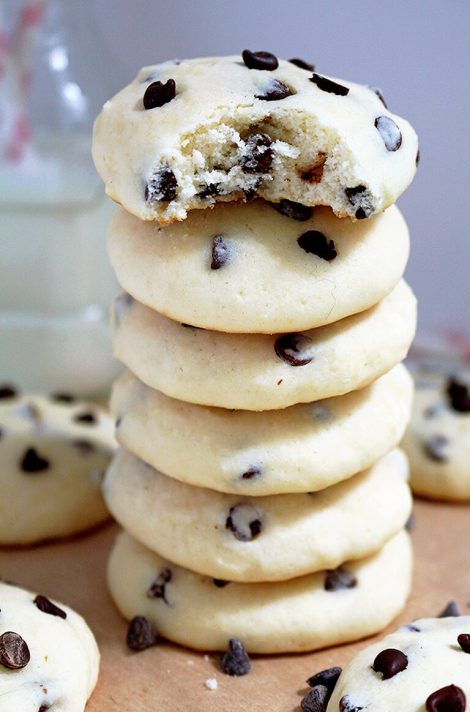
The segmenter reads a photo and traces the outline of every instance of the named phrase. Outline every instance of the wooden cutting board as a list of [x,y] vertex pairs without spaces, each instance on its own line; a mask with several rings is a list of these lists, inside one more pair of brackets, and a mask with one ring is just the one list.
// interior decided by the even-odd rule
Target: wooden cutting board
[[[88,535],[68,541],[27,549],[0,550],[0,576],[69,604],[84,616],[96,634],[102,655],[101,673],[98,685],[87,707],[87,712],[292,712],[299,710],[299,701],[306,690],[305,679],[323,668],[346,663],[365,642],[339,647],[316,653],[286,656],[254,657],[252,673],[242,678],[229,678],[217,670],[217,655],[207,656],[165,643],[140,653],[131,653],[125,646],[126,624],[114,608],[106,590],[105,573],[106,559],[117,528],[112,524]],[[415,618],[436,615],[451,598],[458,602],[463,613],[470,613],[470,506],[437,504],[421,501],[415,507],[416,524],[413,536],[416,562],[413,593],[404,613],[390,626],[390,630]],[[210,692],[204,685],[205,679],[216,677],[218,689]]]

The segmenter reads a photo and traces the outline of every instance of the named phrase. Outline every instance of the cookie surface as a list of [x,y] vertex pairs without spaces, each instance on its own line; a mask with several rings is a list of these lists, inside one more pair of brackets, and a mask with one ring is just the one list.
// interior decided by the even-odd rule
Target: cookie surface
[[[463,699],[458,691],[441,689],[451,686],[458,687],[465,699],[470,700],[470,658],[469,651],[464,652],[457,639],[459,635],[470,633],[470,616],[414,620],[411,626],[404,626],[394,633],[367,647],[354,657],[341,673],[327,708],[327,712],[366,709],[371,712],[421,712],[425,710],[450,710],[462,712],[467,708],[458,704]],[[396,651],[383,657],[374,665],[386,671],[377,672],[372,668],[378,656],[386,650]],[[394,667],[402,669],[394,674]]]
[[409,250],[408,229],[398,209],[394,205],[384,213],[365,221],[339,220],[328,208],[316,208],[311,219],[299,221],[278,213],[270,204],[259,200],[246,204],[220,204],[211,210],[195,211],[185,220],[164,228],[155,223],[138,220],[121,209],[116,212],[108,233],[108,252],[120,286],[138,301],[176,321],[214,330],[235,333],[274,333],[319,327],[372,307],[394,288],[404,272]]
[[12,712],[57,710],[61,712],[82,712],[95,686],[99,668],[99,651],[92,633],[83,618],[62,603],[57,604],[44,597],[0,581],[1,618],[0,623],[0,704],[2,712]]
[[246,335],[215,332],[189,327],[168,319],[140,304],[127,295],[120,296],[115,305],[113,344],[115,354],[141,381],[173,398],[198,404],[248,410],[271,410],[339,395],[364,387],[389,370],[405,357],[414,335],[416,323],[416,300],[406,283],[401,281],[392,293],[371,309],[327,326],[297,334],[271,335],[254,334]]
[[173,62],[143,68],[132,82],[105,105],[95,124],[93,152],[96,167],[105,184],[107,193],[129,212],[144,220],[156,219],[163,223],[185,219],[189,209],[210,207],[217,201],[228,201],[256,195],[275,202],[285,199],[311,205],[330,205],[339,217],[365,218],[390,206],[407,187],[415,174],[418,145],[416,135],[408,122],[390,112],[373,89],[348,82],[328,79],[281,60],[273,71],[246,67],[240,55]]
[[170,398],[146,386],[127,370],[114,385],[111,408],[117,423],[117,438],[122,446],[163,473],[186,483],[219,491],[247,495],[268,495],[321,490],[370,466],[399,443],[410,417],[413,387],[411,378],[403,366],[399,365],[364,389],[313,404],[302,404],[278,411],[251,412],[199,406]]
[[108,564],[108,579],[111,595],[123,615],[128,619],[138,614],[147,617],[164,637],[192,648],[224,651],[230,638],[239,638],[248,651],[259,653],[293,652],[318,649],[371,635],[386,626],[403,607],[409,592],[412,560],[410,541],[406,533],[400,532],[377,554],[359,562],[348,563],[342,570],[342,581],[351,587],[333,589],[339,573],[321,572],[283,582],[272,583],[216,585],[214,580],[188,571],[172,564],[153,553],[124,533],[118,536]]
[[334,568],[347,560],[363,558],[375,552],[404,526],[411,512],[411,498],[407,482],[407,463],[402,451],[395,450],[366,471],[342,483],[316,493],[290,494],[255,498],[224,494],[184,484],[163,475],[125,451],[119,451],[107,472],[104,483],[104,495],[111,513],[128,533],[153,551],[181,566],[217,579],[242,582],[279,581],[321,570]]
[[113,432],[114,425],[110,415],[97,405],[78,401],[68,402],[68,397],[59,394],[58,398],[34,395],[16,395],[0,398],[0,483],[2,494],[0,501],[0,544],[27,544],[52,538],[66,536],[86,530],[107,519],[109,515],[101,495],[101,480],[116,446]]

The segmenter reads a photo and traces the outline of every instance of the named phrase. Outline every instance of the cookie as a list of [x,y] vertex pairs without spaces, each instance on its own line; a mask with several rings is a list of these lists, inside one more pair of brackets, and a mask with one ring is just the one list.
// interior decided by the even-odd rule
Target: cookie
[[363,219],[390,206],[409,185],[415,175],[418,146],[417,137],[409,123],[388,110],[381,96],[372,88],[318,75],[286,61],[274,59],[272,66],[247,65],[241,55],[170,62],[141,69],[134,80],[103,107],[94,127],[93,155],[96,167],[105,184],[108,195],[141,220],[157,220],[163,224],[185,219],[190,209],[211,207],[217,202],[257,196],[277,203],[285,199],[312,206],[327,205],[340,217]]
[[346,481],[316,493],[288,494],[255,498],[224,494],[207,489],[193,487],[163,475],[124,450],[119,452],[108,469],[104,483],[104,495],[111,513],[128,533],[150,549],[181,566],[217,579],[244,582],[275,581],[284,580],[320,570],[334,568],[346,560],[363,558],[376,551],[404,526],[411,513],[411,498],[407,482],[408,471],[406,459],[402,452],[395,450],[366,471]]
[[108,235],[108,253],[121,287],[140,302],[176,321],[214,330],[235,333],[272,333],[309,329],[325,325],[372,307],[394,288],[404,272],[409,252],[408,229],[396,206],[366,221],[339,220],[328,208],[315,208],[307,220],[300,221],[277,211],[268,203],[259,200],[246,204],[219,204],[213,210],[193,211],[187,220],[163,228],[154,222],[144,222],[121,210],[116,211]]
[[411,378],[403,366],[399,365],[362,390],[311,404],[301,404],[278,411],[250,412],[200,406],[173,399],[144,385],[127,370],[114,385],[111,408],[116,418],[118,440],[126,449],[165,474],[183,482],[224,492],[246,495],[263,495],[315,491],[345,479],[368,467],[399,443],[410,417],[413,387]]
[[129,619],[141,614],[149,619],[164,637],[192,648],[224,651],[230,638],[239,638],[249,652],[260,653],[294,652],[318,649],[362,638],[382,630],[402,609],[409,593],[412,561],[411,545],[407,534],[400,531],[380,552],[365,560],[346,564],[340,569],[321,572],[283,582],[248,584],[227,583],[196,574],[174,565],[144,547],[124,532],[118,536],[108,564],[108,579],[111,595],[123,615]]
[[370,712],[391,712],[398,709],[402,712],[437,712],[441,711],[464,712],[470,699],[470,616],[439,618],[433,618],[414,621],[412,625],[404,626],[394,633],[360,651],[342,671],[336,684],[328,705],[324,709],[329,712],[363,710]]
[[97,681],[99,666],[99,651],[92,633],[83,618],[68,607],[51,601],[43,595],[38,595],[4,582],[0,582],[1,615],[0,620],[0,705],[2,712],[45,712],[51,710],[70,712],[83,712]]
[[101,481],[115,447],[113,422],[109,414],[97,405],[73,400],[66,394],[51,396],[9,394],[0,388],[0,484],[2,495],[0,502],[0,544],[28,544],[43,540],[71,535],[88,529],[107,519],[109,515],[101,495]]
[[470,370],[466,367],[450,369],[441,363],[441,371],[430,370],[415,372],[416,388],[412,419],[403,439],[403,445],[410,459],[411,475],[411,485],[416,494],[438,500],[461,501],[470,501]]
[[416,301],[409,287],[402,280],[392,293],[371,309],[327,326],[305,332],[271,335],[252,335],[229,334],[193,328],[168,319],[140,304],[125,294],[118,298],[115,307],[113,342],[115,355],[144,383],[173,398],[196,404],[248,410],[271,410],[339,395],[362,388],[389,370],[405,357],[414,335],[416,323]]

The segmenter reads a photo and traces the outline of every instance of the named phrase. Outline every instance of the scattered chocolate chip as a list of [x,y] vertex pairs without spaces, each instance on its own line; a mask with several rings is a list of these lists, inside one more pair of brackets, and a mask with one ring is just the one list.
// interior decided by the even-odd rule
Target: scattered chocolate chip
[[[90,441],[83,439],[74,439],[71,444],[79,450],[83,454],[88,454],[96,450],[96,448],[94,443]],[[117,427],[117,422],[116,425]]]
[[466,413],[470,413],[470,389],[467,385],[455,378],[450,378],[448,382],[446,390],[450,407],[457,412]]
[[46,597],[42,595],[37,595],[34,600],[34,604],[36,605],[39,610],[45,613],[65,619],[67,618],[67,613],[52,602]]
[[177,181],[174,173],[168,165],[164,165],[152,178],[150,178],[145,188],[145,201],[151,204],[163,201],[171,201],[175,199],[177,194]]
[[207,183],[198,193],[198,197],[203,200],[209,197],[214,197],[219,195],[219,188],[220,184],[214,183]]
[[288,60],[288,61],[298,67],[305,70],[313,72],[315,68],[314,65],[302,59],[298,58],[292,58]]
[[225,587],[230,584],[230,581],[219,579],[214,578],[213,581],[213,583],[216,587],[221,588]]
[[300,176],[302,180],[311,184],[317,184],[321,182],[323,175],[326,158],[325,154],[321,153],[318,154],[319,158],[319,162],[315,165],[300,171]]
[[311,230],[302,234],[297,241],[298,245],[306,252],[310,254],[314,254],[327,261],[331,261],[337,257],[337,251],[333,240],[328,240],[327,238],[321,231]]
[[312,362],[313,358],[311,349],[312,345],[312,339],[301,333],[288,333],[277,338],[274,345],[274,349],[277,356],[291,365],[295,367],[304,366]]
[[460,687],[454,685],[450,685],[439,689],[431,694],[426,701],[426,708],[427,712],[464,712],[466,708],[466,698],[464,692]]
[[147,591],[147,598],[162,598],[167,605],[168,601],[166,598],[166,584],[170,582],[172,578],[172,573],[169,569],[165,568],[159,574],[155,580],[151,585]]
[[326,669],[308,678],[306,682],[310,687],[314,687],[318,685],[323,685],[332,693],[335,687],[339,677],[342,671],[342,667],[331,667],[333,668]]
[[311,689],[307,693],[303,698],[300,703],[301,710],[304,712],[326,712],[329,698],[330,697],[328,689],[323,685],[319,684]]
[[20,467],[23,472],[34,473],[41,472],[49,469],[50,465],[49,461],[45,458],[41,456],[35,448],[31,447],[26,450],[20,462]]
[[458,636],[457,640],[462,650],[466,653],[470,653],[470,634],[466,633],[463,633]]
[[25,641],[20,635],[14,632],[5,632],[0,637],[0,664],[9,669],[22,669],[30,662],[30,651]]
[[283,199],[278,203],[269,203],[277,212],[289,218],[302,222],[311,219],[313,214],[313,208],[287,199]]
[[18,396],[18,391],[12,386],[7,384],[3,384],[1,385],[0,386],[0,399],[7,399],[14,398]]
[[73,395],[68,393],[62,392],[57,392],[50,395],[51,400],[62,403],[74,403],[76,399]]
[[356,211],[354,216],[358,219],[364,219],[369,217],[372,213],[374,209],[369,192],[364,185],[357,185],[359,186],[345,188],[345,193],[349,202]]
[[291,90],[286,84],[277,79],[273,79],[270,83],[264,90],[261,94],[256,94],[255,98],[266,101],[272,101],[281,100],[287,97],[292,95],[293,92]]
[[388,107],[385,100],[383,95],[380,89],[375,87],[371,87],[372,90],[376,95],[382,103],[384,107],[388,109]]
[[373,670],[383,674],[382,680],[390,679],[407,668],[408,664],[408,658],[402,651],[391,648],[382,651],[377,655],[373,663]]
[[232,676],[242,676],[248,674],[251,669],[251,664],[249,656],[240,640],[234,638],[229,640],[227,651],[220,656],[220,668],[223,673]]
[[73,421],[77,423],[89,425],[93,425],[97,422],[97,418],[94,412],[89,411],[85,411],[77,414],[73,416]]
[[126,643],[128,648],[134,651],[141,651],[146,649],[155,645],[158,639],[158,636],[148,619],[142,616],[136,616],[130,621],[127,632],[126,639]]
[[420,162],[420,151],[419,148],[416,155],[415,163],[417,168]]
[[408,519],[405,524],[405,529],[410,533],[414,531],[416,524],[415,516],[414,513],[411,513]]
[[456,601],[450,601],[446,606],[437,616],[439,618],[456,617],[460,617],[461,614],[457,605]]
[[398,150],[402,143],[402,135],[396,123],[388,116],[383,115],[376,118],[374,123],[382,138],[388,152],[394,152]]
[[279,64],[278,59],[271,53],[263,51],[252,52],[246,48],[242,53],[242,57],[245,65],[250,69],[256,69],[272,71],[278,68]]
[[447,463],[449,456],[449,440],[444,435],[435,434],[424,441],[423,448],[426,455],[433,461],[441,463]]
[[230,257],[230,249],[226,241],[222,235],[215,235],[212,240],[212,251],[211,270],[218,270],[226,264]]
[[176,82],[172,79],[168,79],[164,85],[161,81],[155,81],[148,86],[143,97],[143,104],[145,109],[147,110],[160,107],[174,99],[176,95]]
[[268,135],[264,134],[255,134],[248,137],[246,141],[246,154],[242,157],[241,166],[242,172],[249,174],[262,174],[267,173],[271,170],[273,155],[273,151],[271,147],[272,141]]
[[258,466],[252,466],[241,475],[242,479],[248,480],[253,479],[261,475],[261,468]]
[[340,566],[333,570],[327,570],[325,575],[324,584],[324,589],[327,591],[334,591],[353,588],[357,586],[357,580],[355,576]]
[[257,537],[261,532],[262,528],[262,522],[260,514],[254,506],[249,504],[237,504],[230,508],[228,516],[226,520],[226,529],[231,531],[237,540],[244,542],[250,541]]
[[366,708],[358,706],[352,702],[349,696],[345,695],[341,699],[339,703],[339,708],[340,712],[359,712]]
[[310,81],[317,85],[318,88],[326,92],[335,94],[339,96],[346,96],[349,92],[349,88],[339,84],[323,76],[314,73],[310,79]]

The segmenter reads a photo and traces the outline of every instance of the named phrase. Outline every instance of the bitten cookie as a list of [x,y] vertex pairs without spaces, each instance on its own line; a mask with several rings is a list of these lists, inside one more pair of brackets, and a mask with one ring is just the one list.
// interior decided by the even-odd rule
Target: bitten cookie
[[96,684],[99,668],[99,651],[93,635],[83,618],[66,606],[52,602],[44,596],[35,594],[13,585],[0,582],[1,615],[0,620],[0,705],[2,712],[43,712],[47,710],[65,712],[82,712]]
[[367,559],[347,564],[336,570],[321,572],[283,582],[250,584],[227,583],[213,580],[174,565],[153,553],[124,533],[118,536],[108,564],[108,579],[111,595],[124,616],[129,619],[139,614],[147,617],[166,638],[196,649],[224,650],[230,638],[239,638],[249,652],[262,653],[292,652],[317,649],[362,638],[383,629],[402,609],[409,593],[412,557],[410,542],[407,533],[401,532],[388,542],[380,552]]
[[416,135],[408,122],[389,111],[380,94],[372,88],[326,77],[263,53],[244,52],[242,56],[233,56],[176,61],[143,68],[132,82],[105,105],[95,124],[93,150],[95,165],[105,184],[107,193],[129,212],[144,220],[156,219],[163,224],[186,218],[188,209],[212,207],[216,201],[227,201],[257,195],[274,202],[286,199],[310,205],[329,205],[339,217],[366,218],[389,207],[409,185],[416,171],[418,143]]
[[465,712],[470,700],[470,616],[418,620],[364,649],[354,657],[341,673],[327,707],[321,708],[330,712],[364,710],[371,712],[423,712]]
[[246,204],[220,204],[211,210],[195,211],[185,220],[164,228],[153,222],[142,222],[121,209],[116,212],[108,233],[108,248],[110,259],[121,287],[138,301],[176,321],[214,330],[235,333],[275,333],[320,327],[372,307],[394,288],[404,272],[409,252],[408,229],[396,206],[368,220],[354,223],[338,219],[328,208],[318,208],[296,212],[290,208],[281,213],[262,200]]
[[367,471],[334,486],[316,493],[292,494],[253,498],[224,494],[184,484],[163,475],[125,451],[119,452],[108,469],[104,483],[104,495],[111,513],[128,533],[150,549],[181,566],[217,579],[244,582],[275,581],[288,579],[323,569],[334,568],[346,560],[361,559],[380,549],[386,541],[403,528],[411,512],[411,497],[407,483],[408,469],[406,458],[401,451],[396,450],[386,456]]
[[101,495],[101,480],[115,447],[112,419],[103,409],[94,404],[71,400],[65,393],[54,396],[18,395],[10,387],[0,387],[0,484],[2,495],[0,499],[0,544],[27,544],[47,539],[65,536],[86,530],[107,519],[109,515]]
[[406,355],[414,335],[416,324],[416,299],[407,284],[402,280],[389,295],[371,309],[318,329],[302,332],[273,335],[251,334],[230,334],[193,328],[168,319],[140,304],[125,294],[118,298],[115,307],[113,342],[115,355],[143,382],[170,397],[197,404],[248,410],[271,410],[339,395],[364,387],[399,363]]

